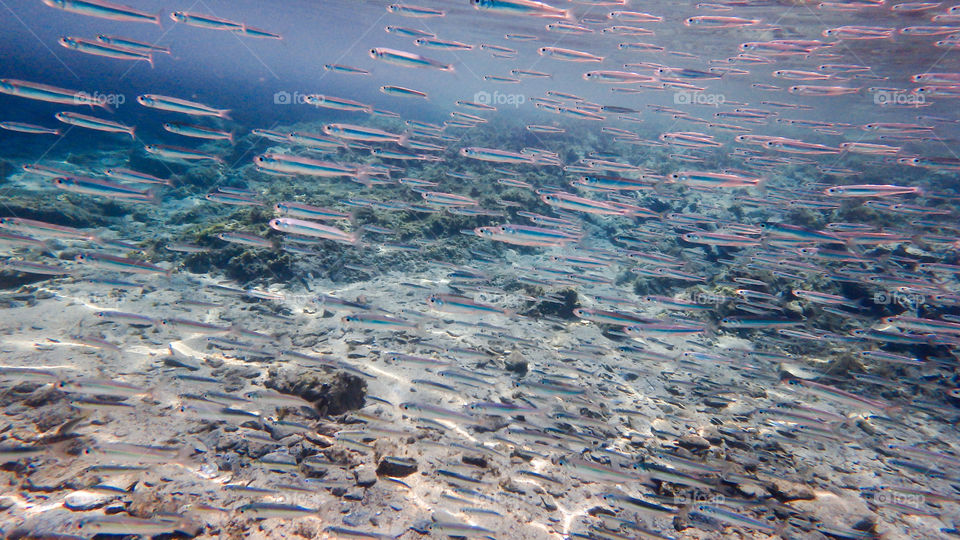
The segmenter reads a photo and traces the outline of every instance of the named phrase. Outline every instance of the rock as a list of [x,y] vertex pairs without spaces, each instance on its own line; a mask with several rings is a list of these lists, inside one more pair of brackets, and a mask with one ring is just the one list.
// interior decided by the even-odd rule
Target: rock
[[526,493],[520,485],[516,483],[513,479],[509,479],[500,483],[500,487],[505,491],[516,494],[525,495]]
[[462,462],[466,464],[475,466],[481,468],[486,468],[488,465],[486,458],[482,456],[478,456],[462,455]]
[[526,316],[533,317],[553,316],[568,320],[576,320],[575,309],[580,307],[579,297],[576,291],[572,289],[566,289],[553,294],[557,301],[543,302],[538,303],[522,314]]
[[83,490],[79,490],[71,493],[66,496],[64,500],[64,506],[69,509],[75,511],[86,511],[99,508],[105,505],[117,496],[109,495]]
[[709,448],[711,445],[708,440],[698,435],[692,434],[688,434],[683,436],[678,440],[678,444],[683,447],[692,450],[700,450]]
[[350,527],[361,527],[370,522],[371,515],[369,512],[361,511],[355,511],[344,515],[341,518],[344,525]]
[[67,535],[61,531],[77,530],[75,526],[77,515],[61,507],[57,507],[44,511],[25,518],[16,529],[2,531],[4,539],[28,539],[49,538],[54,539],[62,537],[72,540],[79,537]]
[[257,460],[260,465],[271,471],[281,473],[295,471],[300,471],[295,458],[284,450],[280,450],[262,456]]
[[105,506],[103,510],[105,515],[112,515],[120,513],[124,511],[126,507],[123,501],[118,500],[110,503]]
[[415,473],[418,469],[417,463],[414,459],[391,456],[384,456],[381,460],[376,471],[378,475],[394,477],[405,477]]
[[326,476],[330,468],[334,466],[324,455],[319,454],[304,458],[300,464],[301,471],[309,478],[320,478]]
[[777,499],[783,502],[798,500],[812,500],[815,496],[813,490],[807,486],[781,478],[771,477],[763,479],[767,482],[766,488],[772,493],[772,495]]
[[269,378],[265,381],[265,385],[280,392],[298,396],[312,403],[318,412],[322,415],[335,415],[360,408],[364,405],[364,401],[366,390],[366,382],[357,376],[343,372],[337,372],[332,375],[296,370],[283,370],[279,368],[272,368],[269,373]]
[[232,452],[228,452],[215,458],[218,470],[223,471],[232,471],[239,470],[242,466],[242,461],[239,455]]
[[505,369],[510,372],[516,373],[517,375],[522,377],[527,374],[529,369],[528,362],[523,354],[518,350],[516,350],[507,357],[505,363]]
[[[815,520],[827,526],[848,529],[855,523],[854,529],[863,530],[872,529],[878,518],[870,509],[857,490],[844,489],[834,493],[823,491],[815,491],[810,500],[799,500],[789,505],[808,515],[810,520]],[[928,537],[918,533],[914,538]]]
[[708,396],[703,399],[703,403],[709,407],[718,408],[724,408],[733,403],[734,400],[720,396]]
[[768,496],[768,492],[761,486],[755,483],[744,483],[740,484],[737,484],[737,489],[744,495],[755,498],[765,498]]
[[369,487],[374,485],[377,481],[377,477],[376,470],[372,467],[368,465],[362,465],[354,470],[357,486],[362,487]]

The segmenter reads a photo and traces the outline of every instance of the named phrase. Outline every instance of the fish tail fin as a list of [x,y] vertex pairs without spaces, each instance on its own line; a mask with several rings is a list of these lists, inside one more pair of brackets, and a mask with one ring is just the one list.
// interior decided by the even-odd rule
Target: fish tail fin
[[652,190],[659,195],[664,195],[665,193],[664,189],[665,185],[669,182],[668,178],[663,178],[663,179],[655,181],[653,184]]
[[686,522],[688,520],[689,514],[692,508],[692,503],[687,503],[678,510],[677,516],[682,522]]
[[163,14],[163,10],[162,9],[157,12],[157,13],[153,22],[162,28],[162,24],[161,22]]
[[856,254],[860,256],[865,255],[856,242],[854,238],[848,238],[843,242],[847,249]]
[[153,55],[152,53],[148,53],[147,58],[147,60],[150,65],[151,69],[154,69],[155,67]]
[[409,132],[404,132],[404,133],[400,135],[397,141],[397,144],[401,146],[406,147],[408,142],[410,138],[410,136]]
[[[69,449],[74,438],[72,437],[45,445],[45,448],[59,461],[72,461],[78,457],[69,453]],[[67,426],[66,424],[59,429],[58,430],[58,435],[65,436],[69,435],[69,430],[79,422],[74,422],[73,425]],[[84,418],[83,413],[82,412],[80,420]]]
[[725,480],[728,475],[733,471],[734,465],[732,462],[724,462],[721,468],[719,475],[719,480]]
[[228,139],[231,144],[235,144],[235,134],[234,132],[230,132],[229,134],[228,132]]
[[231,115],[231,110],[229,109],[223,109],[219,111],[218,112],[217,116],[224,119],[228,120],[232,120]]
[[52,240],[47,239],[42,241],[40,248],[41,250],[56,257],[55,253],[55,249]]
[[716,321],[711,319],[704,323],[704,336],[710,338],[716,336],[719,329],[719,325]]
[[359,172],[350,178],[351,180],[368,188],[371,187],[372,183],[369,179],[370,175],[366,172]]
[[131,127],[128,133],[130,134],[131,140],[135,140],[136,139],[135,132],[136,128],[135,127]]
[[194,454],[194,450],[193,446],[188,444],[179,449],[176,456],[172,461],[173,463],[189,467],[195,466],[197,464],[190,458]]
[[783,520],[776,526],[772,536],[779,537],[783,538],[783,534],[786,530],[786,529],[790,527],[790,523],[789,520]]
[[761,195],[765,196],[767,193],[767,183],[770,178],[762,177],[758,179],[756,186]]
[[106,101],[97,101],[97,103],[92,105],[91,104],[91,109],[96,106],[96,107],[100,107],[111,114],[115,112]]

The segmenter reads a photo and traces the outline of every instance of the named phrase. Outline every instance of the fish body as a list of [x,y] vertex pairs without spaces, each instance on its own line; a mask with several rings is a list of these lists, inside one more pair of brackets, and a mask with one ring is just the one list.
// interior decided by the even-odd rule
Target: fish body
[[404,51],[386,48],[374,48],[370,50],[370,57],[397,66],[412,68],[422,68],[435,69],[441,71],[454,71],[453,66],[418,54]]
[[137,102],[146,107],[152,108],[160,110],[198,116],[208,116],[229,119],[230,110],[226,109],[217,109],[200,103],[178,98],[154,94],[145,94],[137,97]]
[[83,105],[100,107],[109,111],[110,107],[105,100],[100,100],[96,95],[92,95],[85,92],[69,90],[44,84],[12,79],[0,79],[0,93],[41,101],[70,105]]
[[146,22],[160,25],[160,14],[151,14],[130,7],[101,0],[42,0],[47,6],[62,10],[67,12],[123,22]]
[[71,125],[99,131],[118,133],[124,133],[130,136],[131,139],[135,139],[135,128],[121,123],[78,113],[68,112],[59,112],[54,115],[61,122]]

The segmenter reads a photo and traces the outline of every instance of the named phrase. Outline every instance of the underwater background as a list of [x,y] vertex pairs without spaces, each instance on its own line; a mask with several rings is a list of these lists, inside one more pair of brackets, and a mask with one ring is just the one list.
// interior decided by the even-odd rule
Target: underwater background
[[960,7],[936,2],[705,2],[475,0],[222,2],[3,0],[0,4],[0,349],[0,536],[7,538],[945,538],[958,536],[960,485],[958,181]]

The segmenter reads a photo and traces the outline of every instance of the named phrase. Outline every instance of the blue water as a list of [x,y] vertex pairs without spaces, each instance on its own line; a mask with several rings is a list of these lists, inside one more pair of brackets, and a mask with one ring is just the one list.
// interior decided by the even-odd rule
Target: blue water
[[[214,538],[256,529],[265,537],[724,538],[750,534],[803,538],[939,538],[957,535],[960,395],[956,353],[960,334],[957,182],[960,79],[960,17],[946,4],[843,2],[555,2],[567,19],[476,9],[467,0],[416,4],[443,14],[428,18],[403,17],[383,1],[137,1],[134,9],[160,14],[161,25],[85,16],[30,0],[0,3],[0,78],[54,86],[106,100],[110,111],[0,93],[0,120],[61,129],[60,135],[0,131],[3,360],[0,364],[0,480],[11,487],[0,512],[0,536],[134,534]],[[150,63],[95,56],[61,47],[60,37],[94,38],[103,33],[170,48]],[[322,134],[338,123],[367,132],[326,151],[262,138],[252,130]],[[175,22],[169,13],[182,10],[218,17],[282,36],[264,40]],[[148,93],[231,111],[224,118],[148,108],[136,101]],[[64,110],[135,127],[135,136],[60,124],[53,115]],[[418,53],[453,69],[402,67],[370,57],[375,47]],[[436,50],[384,30],[392,25],[471,45],[473,50]],[[77,505],[119,474],[98,467],[141,466],[103,504]],[[185,137],[163,129],[164,122],[183,122],[232,135],[233,142]],[[369,105],[367,112],[332,111],[302,101],[315,93]],[[192,161],[150,154],[147,145],[182,147],[208,159]],[[132,169],[167,182],[153,185],[106,176],[106,169]],[[564,61],[537,52],[545,47],[595,55],[597,62]],[[276,204],[319,206],[336,217],[281,213]],[[427,99],[384,95],[384,84],[425,92]],[[728,17],[729,28],[684,23],[692,17]],[[611,16],[618,11],[650,13],[662,20],[638,22]],[[797,54],[767,54],[741,44],[772,44]],[[366,76],[326,70],[325,63],[364,69]],[[34,174],[37,166],[66,170],[60,179]],[[384,456],[414,460],[417,472],[397,466]],[[370,149],[405,153],[408,159],[378,158]],[[636,78],[617,84],[594,82],[597,75]],[[514,70],[545,74],[501,83]],[[662,51],[634,51],[623,43],[651,43]],[[489,46],[517,50],[498,59]],[[258,171],[254,158],[276,160]],[[493,111],[458,102],[495,104]]]

